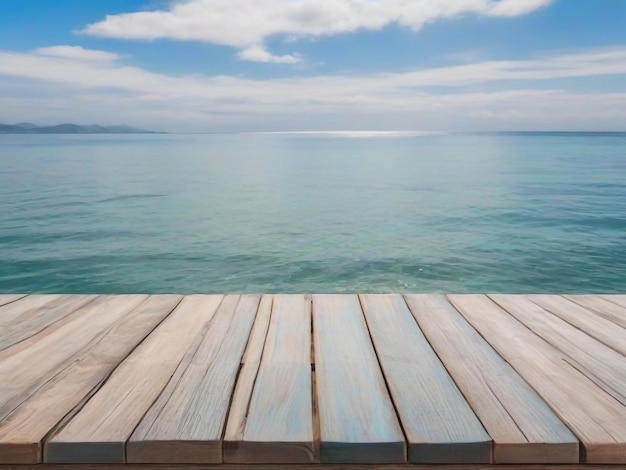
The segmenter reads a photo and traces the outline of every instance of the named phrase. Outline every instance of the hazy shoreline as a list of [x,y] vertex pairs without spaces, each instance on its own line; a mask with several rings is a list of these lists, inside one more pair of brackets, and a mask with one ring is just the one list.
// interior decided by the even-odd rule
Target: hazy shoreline
[[50,126],[40,126],[30,123],[20,123],[16,124],[0,124],[0,134],[98,134],[155,134],[164,132],[157,132],[141,129],[126,125],[116,125],[104,126],[96,124],[88,125],[81,125],[68,123]]

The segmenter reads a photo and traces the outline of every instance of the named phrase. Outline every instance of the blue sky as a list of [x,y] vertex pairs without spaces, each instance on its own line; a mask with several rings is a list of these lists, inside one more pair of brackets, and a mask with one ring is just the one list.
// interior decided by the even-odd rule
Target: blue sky
[[0,0],[0,122],[40,122],[120,123],[171,131],[395,130],[626,130],[626,2],[622,0],[305,0]]

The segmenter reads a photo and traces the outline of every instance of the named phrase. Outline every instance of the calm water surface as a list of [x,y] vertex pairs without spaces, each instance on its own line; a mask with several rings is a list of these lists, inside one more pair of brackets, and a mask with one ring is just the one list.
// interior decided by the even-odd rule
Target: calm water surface
[[133,292],[565,292],[626,292],[626,135],[447,135],[362,138],[316,135],[0,136],[0,292],[128,293]]

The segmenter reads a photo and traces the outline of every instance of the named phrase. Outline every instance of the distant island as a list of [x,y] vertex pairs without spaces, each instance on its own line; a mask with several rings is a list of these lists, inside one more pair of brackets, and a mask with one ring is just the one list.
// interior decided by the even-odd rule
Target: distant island
[[125,125],[104,126],[98,125],[80,125],[68,123],[51,126],[40,126],[30,123],[19,123],[14,125],[4,124],[0,124],[0,134],[155,134],[163,132],[157,132],[135,128],[131,126]]

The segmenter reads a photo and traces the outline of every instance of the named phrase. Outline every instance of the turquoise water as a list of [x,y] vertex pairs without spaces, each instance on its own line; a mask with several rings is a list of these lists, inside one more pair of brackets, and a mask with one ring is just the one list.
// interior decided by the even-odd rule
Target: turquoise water
[[626,292],[626,135],[494,135],[364,136],[272,134],[266,135],[28,136],[0,136],[0,292],[66,292],[70,293],[199,292]]

